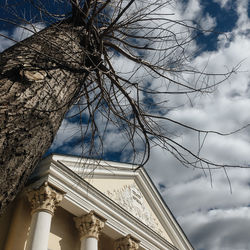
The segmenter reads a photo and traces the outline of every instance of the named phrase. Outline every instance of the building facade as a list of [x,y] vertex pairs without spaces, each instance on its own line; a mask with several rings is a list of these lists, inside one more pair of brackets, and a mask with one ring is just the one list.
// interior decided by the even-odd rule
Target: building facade
[[61,155],[51,155],[40,162],[23,193],[19,196],[0,220],[0,249],[9,250],[138,250],[189,250],[193,249],[190,243],[168,208],[163,201],[152,182],[143,168],[136,170],[137,166],[129,164],[93,160]]

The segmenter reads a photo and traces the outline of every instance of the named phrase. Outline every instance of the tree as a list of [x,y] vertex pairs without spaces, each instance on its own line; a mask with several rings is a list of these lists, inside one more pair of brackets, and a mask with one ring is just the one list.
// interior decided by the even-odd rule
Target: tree
[[[108,124],[112,123],[127,135],[127,141],[136,156],[139,141],[139,152],[144,152],[140,160],[142,165],[148,160],[151,145],[159,145],[173,154],[183,165],[198,167],[226,167],[225,165],[217,164],[206,159],[175,141],[163,122],[166,121],[193,130],[199,134],[218,133],[214,131],[207,131],[194,128],[170,119],[167,115],[169,107],[168,100],[172,95],[186,96],[191,99],[198,94],[210,93],[219,84],[227,79],[236,69],[218,75],[219,78],[215,81],[212,73],[206,72],[205,68],[200,70],[189,64],[194,52],[191,45],[199,33],[199,27],[190,25],[188,21],[179,20],[172,15],[160,12],[163,8],[172,4],[171,0],[156,0],[152,1],[142,0],[73,0],[37,1],[28,0],[24,1],[7,1],[0,7],[3,14],[1,22],[7,25],[16,25],[34,34],[30,37],[17,43],[0,54],[0,161],[1,213],[23,187],[35,166],[50,146],[66,113],[72,106],[77,105],[77,115],[80,123],[84,123],[82,133],[83,141],[87,146],[89,155],[102,154],[102,140]],[[123,58],[134,66],[132,70],[123,72],[118,69],[114,59]],[[97,114],[102,116],[105,122],[104,129],[100,130],[95,121]],[[20,9],[29,9],[32,17],[31,21],[21,15]],[[38,22],[45,24],[46,28],[38,32],[34,24]],[[153,85],[148,79],[157,80],[159,83]],[[1,36],[8,37],[4,32]]]

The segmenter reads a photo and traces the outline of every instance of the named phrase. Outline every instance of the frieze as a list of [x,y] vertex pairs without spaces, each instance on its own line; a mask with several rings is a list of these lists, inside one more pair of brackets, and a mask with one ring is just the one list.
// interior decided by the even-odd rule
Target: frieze
[[145,199],[142,194],[138,188],[135,184],[130,184],[132,185],[126,185],[119,189],[109,190],[105,192],[104,193],[110,198],[137,218],[157,233],[163,237],[164,237],[164,234],[160,227],[161,227],[158,221],[155,217],[153,213],[148,207],[146,203]]

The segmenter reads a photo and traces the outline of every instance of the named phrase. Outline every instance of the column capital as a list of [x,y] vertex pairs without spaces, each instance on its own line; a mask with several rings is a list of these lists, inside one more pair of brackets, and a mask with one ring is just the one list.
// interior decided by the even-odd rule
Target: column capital
[[50,186],[49,186],[48,182],[45,182],[44,184],[37,189],[29,190],[25,193],[28,199],[31,204],[32,212],[31,211],[32,214],[38,211],[45,211],[53,215],[56,207],[57,207],[62,200],[64,195],[56,190]]
[[94,237],[94,238],[98,239],[99,237],[99,235],[105,224],[106,220],[106,219],[97,214],[93,211],[91,211],[91,212],[87,214],[80,217],[76,217],[74,218],[76,227],[78,230],[80,234],[80,238]]
[[114,243],[115,250],[137,250],[139,249],[139,245],[140,241],[133,237],[129,234],[127,236],[117,239]]

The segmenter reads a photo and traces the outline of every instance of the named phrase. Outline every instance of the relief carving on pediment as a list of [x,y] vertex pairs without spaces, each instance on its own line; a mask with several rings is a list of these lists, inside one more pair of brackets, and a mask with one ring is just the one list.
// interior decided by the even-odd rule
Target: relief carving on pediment
[[163,237],[164,237],[164,235],[159,223],[155,216],[151,210],[146,203],[146,201],[142,194],[138,188],[135,184],[131,184],[133,185],[126,185],[119,189],[111,190],[104,192],[107,196],[113,200],[122,207],[149,227],[157,233]]

